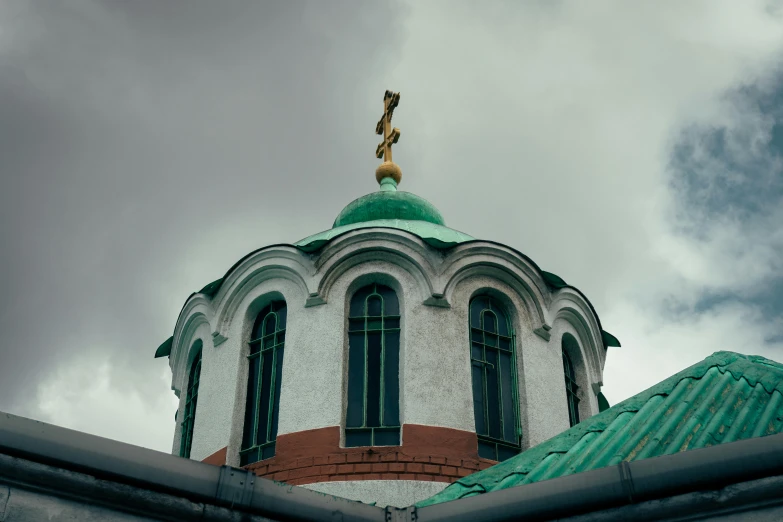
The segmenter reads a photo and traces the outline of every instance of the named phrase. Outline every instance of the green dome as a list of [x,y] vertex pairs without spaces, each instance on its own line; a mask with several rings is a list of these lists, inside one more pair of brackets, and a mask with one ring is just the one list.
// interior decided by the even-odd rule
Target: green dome
[[435,223],[419,220],[380,219],[371,221],[355,223],[336,227],[310,236],[295,243],[296,246],[306,252],[314,252],[336,237],[353,230],[368,228],[388,228],[402,230],[414,234],[433,247],[441,249],[451,248],[461,243],[474,240],[471,236]]
[[436,207],[424,199],[412,193],[397,191],[397,183],[391,178],[384,178],[381,183],[380,190],[361,197],[348,204],[339,214],[333,224],[333,228],[371,221],[384,220],[422,221],[441,226],[445,225],[445,221]]

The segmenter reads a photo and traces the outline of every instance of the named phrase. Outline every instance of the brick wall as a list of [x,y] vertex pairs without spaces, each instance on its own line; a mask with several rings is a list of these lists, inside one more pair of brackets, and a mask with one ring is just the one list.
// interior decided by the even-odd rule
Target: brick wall
[[[447,428],[416,425],[403,425],[403,446],[344,448],[339,447],[340,428],[332,427],[278,436],[275,457],[247,465],[246,469],[254,471],[259,476],[294,485],[333,481],[374,480],[413,480],[451,483],[460,478],[492,466],[497,462],[478,457],[476,434]],[[214,464],[224,464],[225,448],[204,460]]]

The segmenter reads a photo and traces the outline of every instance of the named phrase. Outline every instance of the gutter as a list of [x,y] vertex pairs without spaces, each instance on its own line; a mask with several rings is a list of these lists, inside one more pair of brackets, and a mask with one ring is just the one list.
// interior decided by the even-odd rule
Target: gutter
[[[0,412],[0,453],[118,483],[185,498],[198,503],[217,506],[283,521],[332,521],[355,522],[407,521],[428,522],[451,521],[491,522],[510,520],[547,520],[625,506],[686,493],[720,488],[729,485],[783,474],[783,434],[771,435],[617,465],[419,508],[385,509],[261,478],[243,469],[212,465]],[[0,458],[0,482],[14,478]],[[69,474],[59,474],[58,481],[77,480]]]
[[[397,509],[385,510],[378,507],[324,494],[258,477],[252,472],[227,466],[216,466],[76,431],[5,413],[0,413],[0,453],[93,476],[97,478],[186,498],[197,503],[211,504],[283,521],[318,521],[377,522],[391,520],[387,514]],[[66,474],[58,480],[70,480]],[[1,483],[6,474],[0,474]]]
[[416,509],[417,522],[462,521],[481,522],[513,520],[548,520],[619,507],[696,491],[719,488],[732,484],[783,474],[783,434],[776,434],[630,462],[624,461],[617,465],[428,506]]

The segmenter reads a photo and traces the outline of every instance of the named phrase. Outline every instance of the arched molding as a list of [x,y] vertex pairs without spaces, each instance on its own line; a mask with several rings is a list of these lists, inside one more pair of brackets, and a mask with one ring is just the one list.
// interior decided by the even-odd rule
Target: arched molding
[[350,281],[342,294],[344,310],[344,316],[346,319],[345,325],[347,328],[347,320],[349,313],[351,300],[354,294],[363,287],[376,283],[390,287],[395,293],[399,302],[401,316],[403,321],[405,315],[406,297],[404,288],[402,282],[393,274],[376,270],[367,272],[348,274],[343,273]]
[[418,236],[401,230],[384,228],[366,228],[349,232],[334,239],[323,248],[315,262],[315,267],[318,272],[325,272],[325,266],[334,264],[333,257],[344,257],[350,254],[346,250],[352,251],[360,245],[366,246],[366,243],[381,244],[387,247],[394,245],[395,250],[403,248],[410,257],[419,257],[419,262],[425,270],[433,274],[442,257],[436,250],[426,244]]
[[411,276],[423,297],[422,301],[432,295],[433,291],[432,279],[435,272],[434,260],[428,251],[428,247],[419,240],[399,234],[395,234],[385,231],[378,233],[367,233],[359,235],[351,235],[335,246],[335,250],[326,249],[316,263],[321,276],[318,285],[318,295],[328,301],[335,283],[357,266],[368,263],[385,263],[398,266]]
[[280,248],[273,250],[260,251],[246,259],[240,266],[233,270],[221,287],[214,299],[215,313],[216,318],[214,335],[226,338],[240,305],[254,288],[266,281],[276,279],[283,279],[293,282],[301,291],[302,299],[296,299],[300,296],[286,296],[289,306],[304,306],[307,296],[313,294],[313,267],[311,261],[301,252],[292,248]]
[[521,299],[531,320],[533,329],[548,328],[545,304],[547,297],[546,290],[541,288],[528,271],[523,268],[521,258],[517,264],[511,262],[503,256],[499,257],[490,252],[474,252],[473,254],[462,253],[456,258],[448,257],[446,261],[448,264],[442,275],[442,280],[446,281],[442,293],[445,299],[451,304],[454,290],[463,280],[478,276],[483,276],[498,280],[509,286]]
[[214,309],[212,303],[207,296],[200,294],[193,294],[186,302],[179,315],[175,327],[172,341],[173,343],[170,358],[170,365],[176,359],[177,353],[177,347],[181,345],[182,337],[182,333],[188,323],[192,320],[192,316],[199,314],[206,316],[208,323],[214,316]]
[[592,384],[594,377],[592,370],[589,366],[584,346],[577,337],[570,332],[564,331],[558,340],[558,348],[566,352],[570,360],[576,375],[576,383],[579,388],[577,395],[579,399],[579,418],[581,422],[592,416],[591,405]]
[[601,374],[600,363],[595,345],[582,317],[576,310],[568,308],[562,308],[555,317],[555,321],[562,320],[572,327],[574,331],[572,335],[575,339],[580,349],[578,356],[581,360],[585,370],[586,382],[579,384],[591,389],[593,384],[601,381]]
[[605,356],[600,326],[590,306],[580,294],[569,288],[563,288],[554,293],[549,312],[551,317],[555,320],[562,318],[574,327],[578,333],[578,339],[586,352],[594,376],[600,382]]
[[506,265],[519,275],[530,287],[530,292],[538,297],[544,307],[548,307],[550,298],[549,291],[544,280],[539,271],[538,267],[528,259],[512,249],[499,244],[480,241],[475,241],[460,245],[450,251],[444,262],[442,269],[442,282],[447,285],[453,277],[463,266],[475,264],[477,259],[483,259]]
[[[202,345],[200,348],[211,345],[211,340],[206,333],[203,337],[196,337],[198,331],[202,326],[206,325],[208,333],[210,329],[210,323],[207,315],[204,310],[193,310],[184,322],[179,332],[175,337],[170,363],[172,364],[172,387],[178,396],[184,388],[188,370],[188,364],[192,357],[192,348],[196,341],[201,341]],[[201,307],[207,306],[202,302]]]

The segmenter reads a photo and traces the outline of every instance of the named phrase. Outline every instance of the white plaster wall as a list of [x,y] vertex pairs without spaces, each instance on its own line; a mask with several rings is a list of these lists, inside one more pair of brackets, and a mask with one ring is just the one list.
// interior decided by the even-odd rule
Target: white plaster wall
[[232,375],[226,377],[220,392],[232,398],[227,407],[221,438],[215,440],[218,449],[227,446],[227,464],[239,467],[239,453],[243,434],[249,364],[247,358],[252,327],[259,312],[272,301],[282,299],[286,301],[286,333],[280,396],[280,411],[278,421],[278,434],[288,433],[284,431],[292,422],[292,418],[311,415],[320,403],[307,395],[307,390],[301,390],[302,381],[299,375],[310,370],[314,361],[322,361],[317,351],[311,351],[313,330],[306,319],[308,309],[304,308],[306,297],[300,286],[288,279],[266,279],[249,290],[237,307],[237,311],[227,329],[227,340],[217,348],[224,348],[234,362]]
[[[506,247],[480,242],[464,245],[446,254],[430,247],[414,236],[398,230],[360,229],[334,239],[317,255],[309,256],[287,246],[252,253],[229,275],[213,301],[196,295],[187,302],[175,333],[172,361],[174,389],[186,389],[185,347],[197,338],[203,339],[204,349],[192,458],[200,460],[228,445],[228,464],[237,465],[242,433],[247,379],[247,343],[256,314],[272,299],[284,298],[288,306],[286,345],[282,376],[278,435],[332,426],[342,426],[345,410],[347,354],[346,315],[349,299],[358,288],[374,281],[396,289],[402,310],[400,411],[402,422],[474,431],[468,336],[468,305],[472,296],[487,290],[506,303],[515,328],[523,450],[536,445],[569,428],[560,347],[563,332],[573,333],[584,353],[576,371],[582,373],[580,415],[584,420],[599,410],[591,385],[601,381],[602,358],[595,354],[595,338],[601,339],[594,316],[582,317],[589,307],[577,293],[564,288],[552,296],[530,263]],[[552,325],[550,341],[544,339],[548,321]],[[173,448],[176,454],[180,438],[178,425]]]
[[404,384],[411,379],[405,377],[409,371],[409,360],[412,355],[410,347],[417,345],[415,328],[421,318],[415,315],[411,307],[412,303],[421,302],[425,297],[414,278],[409,272],[389,261],[368,260],[350,268],[337,278],[329,292],[329,302],[321,307],[331,307],[334,320],[337,327],[335,334],[340,347],[339,358],[341,364],[339,386],[340,384],[339,419],[343,425],[347,401],[347,381],[348,341],[346,333],[346,317],[351,298],[356,291],[365,286],[374,283],[382,284],[390,287],[396,292],[400,306],[401,316],[400,360],[400,422],[410,423],[408,406],[412,403],[406,399],[408,392]]
[[[194,435],[191,450],[191,460],[202,460],[225,446],[229,431],[234,398],[230,385],[237,377],[237,356],[231,350],[232,345],[224,343],[216,347],[213,342],[209,325],[203,325],[199,329],[203,342],[203,348],[197,407],[195,412]],[[185,398],[186,393],[182,392],[180,397]]]
[[337,481],[304,485],[300,487],[365,503],[373,503],[377,506],[383,508],[388,506],[404,508],[430,497],[440,492],[449,485],[445,483],[424,481],[398,480],[369,480],[365,481]]

